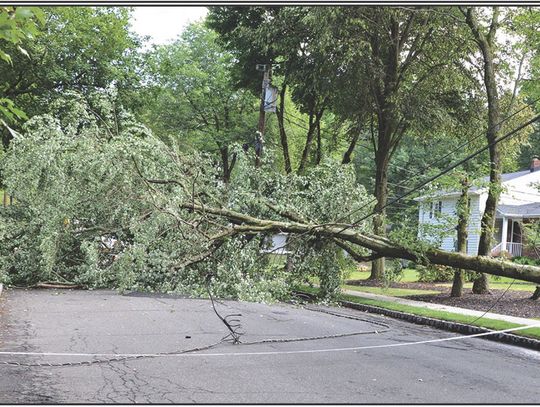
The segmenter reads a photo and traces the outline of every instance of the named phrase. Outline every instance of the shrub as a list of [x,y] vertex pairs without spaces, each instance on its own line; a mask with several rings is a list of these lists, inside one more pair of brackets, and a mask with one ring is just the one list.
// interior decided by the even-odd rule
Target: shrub
[[397,259],[387,259],[384,275],[384,286],[388,287],[394,282],[398,282],[402,279],[403,275],[402,270],[403,272],[403,266],[401,261]]
[[521,256],[517,257],[510,259],[514,262],[518,264],[528,265],[535,266],[540,266],[540,259],[535,259],[527,257]]
[[417,269],[419,277],[418,281],[431,283],[432,282],[448,282],[452,281],[455,269],[451,267],[431,264],[432,265],[426,266],[417,265],[416,269]]

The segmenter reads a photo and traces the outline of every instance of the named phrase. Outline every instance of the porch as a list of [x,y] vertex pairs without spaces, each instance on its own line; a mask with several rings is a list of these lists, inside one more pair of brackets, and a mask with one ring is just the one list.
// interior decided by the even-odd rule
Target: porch
[[495,226],[494,236],[496,243],[491,252],[491,256],[498,256],[503,254],[510,257],[524,256],[534,258],[540,258],[540,248],[535,248],[527,247],[523,231],[524,225],[534,222],[540,221],[540,202],[532,202],[530,203],[516,205],[502,204],[497,206],[497,216]]
[[511,257],[518,257],[523,255],[523,246],[522,219],[515,219],[504,217],[501,219],[496,219],[494,237],[496,241],[496,245],[492,248],[491,253],[492,256],[498,256],[505,255]]

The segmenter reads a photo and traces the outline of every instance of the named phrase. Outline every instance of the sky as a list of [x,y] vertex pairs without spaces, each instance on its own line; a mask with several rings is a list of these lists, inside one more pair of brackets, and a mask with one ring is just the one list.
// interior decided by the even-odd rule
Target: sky
[[164,44],[176,38],[188,24],[203,18],[207,12],[207,7],[188,7],[178,6],[176,7],[134,7],[132,22],[132,27],[135,32],[140,35],[147,35],[151,36],[150,43],[159,44]]

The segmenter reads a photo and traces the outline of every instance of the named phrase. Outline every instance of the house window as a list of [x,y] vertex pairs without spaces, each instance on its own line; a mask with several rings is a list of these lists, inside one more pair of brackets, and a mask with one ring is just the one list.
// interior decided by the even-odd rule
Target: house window
[[440,215],[442,211],[442,201],[438,201],[436,202],[432,202],[431,205],[429,216],[430,219],[437,215]]

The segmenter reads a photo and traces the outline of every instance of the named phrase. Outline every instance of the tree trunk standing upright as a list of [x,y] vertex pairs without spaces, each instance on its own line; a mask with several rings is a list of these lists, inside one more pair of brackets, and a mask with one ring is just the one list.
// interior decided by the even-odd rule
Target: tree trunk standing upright
[[229,150],[228,146],[225,146],[220,148],[220,152],[222,161],[223,171],[223,180],[226,184],[230,182],[230,177],[233,169],[236,162],[237,155],[234,153],[230,162],[229,161]]
[[530,299],[534,300],[538,300],[540,297],[540,286],[537,286],[533,294],[530,298]]
[[347,150],[344,154],[342,160],[342,164],[348,164],[350,163],[352,158],[352,154],[354,151],[359,138],[359,131],[356,131],[353,135],[351,141]]
[[288,138],[285,129],[284,123],[285,103],[286,91],[287,85],[284,83],[280,91],[280,100],[279,105],[276,110],[276,117],[277,117],[280,136],[280,142],[281,144],[284,162],[284,168],[286,173],[289,174],[292,172],[292,167],[290,158],[288,142]]
[[[387,205],[388,197],[388,166],[390,153],[388,152],[385,144],[379,144],[379,147],[376,153],[376,166],[375,191],[376,205],[374,209],[375,214],[373,218],[373,231],[375,235],[386,237],[386,230],[385,219],[386,211],[385,206]],[[384,256],[373,261],[369,280],[382,280],[384,276],[385,264]],[[379,136],[379,141],[381,141],[381,136]]]
[[[470,185],[469,184],[468,178],[466,175],[462,180],[461,194],[457,204],[458,215],[457,236],[457,251],[461,253],[467,253],[467,232],[469,213],[469,202],[468,193]],[[453,284],[451,291],[451,297],[461,297],[464,283],[463,270],[461,269],[457,269],[454,274]]]
[[317,145],[315,163],[317,165],[319,165],[321,161],[322,157],[322,149],[321,130],[321,124],[319,120],[316,125],[317,137]]
[[302,154],[298,168],[297,173],[299,174],[303,174],[306,168],[310,154],[312,144],[316,133],[317,127],[323,115],[325,109],[323,107],[317,112],[314,107],[310,112],[309,116],[308,131],[306,137],[306,142]]
[[[488,106],[488,129],[486,133],[487,142],[491,144],[496,140],[499,130],[500,113],[497,86],[494,63],[495,45],[495,37],[498,26],[499,8],[494,6],[489,30],[486,35],[482,30],[473,7],[465,9],[459,8],[466,17],[466,22],[473,34],[475,40],[482,54],[484,73],[484,84],[486,89]],[[484,213],[481,222],[481,233],[478,250],[478,255],[490,255],[492,236],[494,230],[496,209],[497,202],[499,198],[501,189],[501,164],[498,144],[489,147],[490,165],[490,180],[488,196]],[[489,292],[489,283],[486,273],[480,273],[479,277],[473,283],[473,293],[480,294]]]
[[[372,91],[377,109],[377,140],[372,139],[373,145],[376,146],[375,157],[376,170],[375,179],[375,191],[376,205],[374,209],[375,214],[373,218],[373,233],[379,236],[386,236],[385,216],[388,197],[388,167],[392,153],[397,146],[402,134],[398,135],[398,122],[396,118],[397,109],[396,102],[399,80],[399,57],[402,45],[408,36],[407,32],[400,33],[400,27],[398,22],[392,17],[389,27],[390,41],[386,43],[377,36],[371,37],[371,49],[375,60],[379,59],[383,61],[384,73],[380,80],[375,81]],[[385,259],[380,258],[372,262],[370,280],[380,280],[384,277]]]

